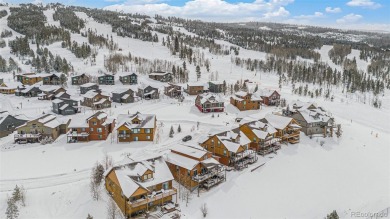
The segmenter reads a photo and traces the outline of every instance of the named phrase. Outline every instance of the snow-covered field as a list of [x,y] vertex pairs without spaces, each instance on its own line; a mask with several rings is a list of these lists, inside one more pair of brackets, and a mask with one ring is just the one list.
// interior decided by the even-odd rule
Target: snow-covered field
[[[278,153],[264,157],[259,157],[259,162],[240,172],[228,172],[227,181],[198,197],[195,193],[187,207],[184,201],[180,203],[184,218],[202,218],[200,207],[203,203],[207,203],[209,210],[208,218],[323,218],[335,209],[342,218],[350,218],[352,212],[378,212],[390,206],[390,101],[388,92],[383,99],[383,108],[379,109],[357,102],[351,97],[345,97],[340,91],[333,102],[320,98],[313,100],[334,114],[337,123],[342,123],[343,134],[341,138],[316,138],[310,139],[301,133],[301,143],[293,145],[284,145]],[[157,143],[117,143],[114,138],[109,137],[106,141],[68,144],[65,136],[60,136],[53,144],[45,145],[36,144],[20,145],[13,144],[13,135],[0,139],[0,218],[5,217],[6,201],[16,184],[25,186],[27,193],[26,207],[20,208],[20,218],[85,218],[89,212],[94,218],[106,218],[106,202],[109,197],[104,195],[102,200],[93,202],[89,189],[89,180],[91,167],[106,154],[113,156],[115,163],[129,155],[140,159],[155,154],[164,154],[172,147],[178,144],[185,135],[192,134],[194,143],[212,129],[221,129],[237,125],[234,121],[239,112],[228,104],[228,95],[225,98],[228,111],[212,118],[210,114],[201,114],[194,105],[194,97],[186,97],[185,101],[179,104],[176,100],[165,98],[160,100],[142,101],[131,104],[113,104],[112,108],[105,110],[109,115],[115,117],[119,114],[139,112],[156,114],[162,139]],[[76,13],[80,17],[87,20],[86,28],[93,28],[100,34],[113,35],[114,40],[123,50],[123,54],[130,52],[134,55],[152,59],[157,58],[173,61],[179,65],[183,62],[177,57],[171,56],[168,49],[159,43],[153,43],[116,36],[109,25],[97,23],[83,13]],[[242,79],[249,79],[259,83],[261,87],[278,87],[278,77],[271,73],[254,73],[231,64],[229,56],[215,56],[204,50],[205,55],[211,60],[211,72],[218,71],[219,79],[233,82]],[[31,118],[50,111],[51,102],[0,94],[0,111],[5,110],[15,113],[22,113]],[[84,60],[77,59],[70,51],[61,47],[60,43],[55,43],[47,47],[54,54],[59,54],[72,63],[76,70],[94,74],[103,69],[104,54],[108,54],[108,50],[100,50],[97,59],[97,65],[92,67]],[[311,101],[314,99],[299,97],[291,94],[291,86],[285,85],[280,92],[289,102],[294,100]],[[239,57],[265,59],[266,54],[241,48]],[[327,54],[332,46],[324,46],[320,51],[323,61],[329,63],[332,68],[341,68],[332,63]],[[347,58],[356,58],[361,69],[366,68],[367,63],[359,59],[359,52],[354,50]],[[141,76],[140,81],[144,84],[151,84],[161,89],[163,84]],[[167,137],[171,126],[176,130],[179,123],[183,131],[172,138]],[[196,81],[195,66],[188,65],[190,72],[190,81]],[[10,55],[8,47],[0,49],[0,54],[7,59]],[[272,107],[266,107],[259,112],[265,115],[278,109]],[[76,86],[69,86],[69,94],[79,96]],[[120,83],[114,86],[102,86],[103,90],[109,92],[116,88]],[[210,73],[202,73],[201,81],[208,82]],[[191,134],[191,129],[199,123],[201,128]],[[81,35],[72,34],[72,39],[83,40]],[[265,165],[252,172],[251,170],[264,161]],[[5,81],[12,81],[12,74],[6,74]],[[1,18],[0,24],[6,26],[6,18]],[[44,15],[50,17],[54,11],[46,11]],[[72,116],[59,116],[60,119],[68,119]],[[52,19],[48,19],[49,24],[57,24]],[[258,111],[250,111],[245,114],[258,113]],[[320,141],[325,141],[324,145],[320,147]],[[229,44],[222,41],[215,41],[219,43]],[[24,70],[31,70],[22,66]],[[187,32],[180,28],[183,33]]]

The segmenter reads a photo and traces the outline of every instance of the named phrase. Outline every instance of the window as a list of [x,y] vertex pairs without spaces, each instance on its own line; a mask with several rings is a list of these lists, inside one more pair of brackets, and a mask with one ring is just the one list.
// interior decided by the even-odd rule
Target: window
[[194,176],[197,176],[197,170],[194,170],[193,173]]
[[189,169],[187,172],[188,177],[189,175],[190,177],[191,172]]
[[148,178],[151,179],[152,178],[152,174],[148,174]]
[[168,190],[169,188],[169,182],[164,182],[162,186],[164,190]]
[[150,133],[150,129],[145,129],[145,133]]
[[255,138],[257,137],[253,138],[253,142],[256,142],[257,139]]
[[138,137],[134,137],[134,141],[138,141]]
[[132,129],[132,132],[136,134],[138,134],[140,129]]
[[177,164],[176,166],[176,170],[178,173],[179,169],[179,166]]
[[102,139],[102,135],[98,135],[98,138],[101,139]]
[[224,156],[227,156],[227,152],[225,148],[224,151]]
[[36,128],[36,124],[32,124],[32,128]]
[[93,132],[95,130],[92,128],[90,128],[90,131]]
[[102,128],[97,128],[97,132],[100,133],[102,133]]
[[147,174],[146,176],[145,174],[143,178],[145,179],[143,180],[145,180],[149,179],[148,178]]
[[152,138],[150,136],[146,136],[146,139],[149,140]]
[[95,121],[91,123],[93,124],[92,125],[96,126],[97,124],[97,122]]

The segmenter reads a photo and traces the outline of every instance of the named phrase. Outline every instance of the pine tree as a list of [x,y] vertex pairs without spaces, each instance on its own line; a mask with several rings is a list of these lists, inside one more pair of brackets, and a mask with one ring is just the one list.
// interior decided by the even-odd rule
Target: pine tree
[[199,81],[200,77],[201,77],[201,73],[199,65],[197,65],[196,68],[197,81]]
[[177,36],[175,36],[174,46],[174,50],[175,52],[179,52],[179,41]]
[[339,217],[336,211],[334,210],[333,212],[327,215],[326,219],[339,219]]
[[337,127],[336,135],[338,139],[339,138],[342,136],[342,131],[341,124],[338,124]]
[[19,211],[17,206],[14,200],[12,199],[14,198],[9,198],[7,201],[7,206],[6,213],[5,213],[7,217],[7,219],[14,219],[18,218],[19,215]]
[[173,138],[174,134],[174,130],[172,125],[170,130],[169,137],[172,138]]
[[16,185],[14,189],[14,191],[12,195],[13,200],[16,202],[20,201],[21,199],[21,193],[20,188]]
[[223,91],[224,95],[226,95],[227,85],[226,86],[226,82],[224,79],[223,84]]
[[180,123],[177,130],[178,133],[181,133],[181,128]]
[[86,219],[93,219],[93,218],[89,213]]

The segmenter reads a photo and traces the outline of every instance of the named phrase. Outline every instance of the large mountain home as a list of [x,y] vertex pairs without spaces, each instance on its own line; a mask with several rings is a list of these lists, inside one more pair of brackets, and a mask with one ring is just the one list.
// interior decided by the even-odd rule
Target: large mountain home
[[42,81],[42,79],[41,75],[34,73],[23,73],[25,74],[20,74],[16,75],[17,79],[17,81],[21,82],[24,85],[32,85],[41,81]]
[[195,105],[202,113],[217,112],[224,112],[224,101],[217,96],[212,94],[201,94],[203,95],[198,95],[195,100]]
[[231,166],[239,170],[248,167],[248,164],[251,164],[257,161],[257,157],[254,150],[249,149],[249,145],[251,142],[243,132],[237,128],[232,130],[213,133],[209,133],[209,136],[199,141],[200,145],[205,149],[211,152],[215,156],[219,157],[219,162],[227,166]]
[[80,86],[80,93],[83,94],[84,94],[91,90],[97,90],[99,89],[99,85],[98,85],[95,83],[86,83],[81,85]]
[[171,148],[171,152],[166,155],[165,159],[172,174],[177,182],[185,186],[186,188],[191,190],[203,188],[208,189],[226,180],[226,172],[224,166],[218,162],[215,158],[212,157],[212,153],[198,146],[193,146],[179,145]]
[[168,85],[164,85],[164,93],[165,95],[170,97],[173,98],[178,98],[182,96],[182,87],[178,85],[170,83],[166,84]]
[[25,86],[20,82],[2,82],[0,85],[0,93],[3,94],[15,94],[15,93],[18,88],[18,87],[22,88]]
[[118,142],[122,142],[145,141],[153,141],[156,131],[156,116],[153,114],[142,114],[138,112],[136,114],[130,115],[123,114],[118,116],[119,125],[117,127],[117,138]]
[[123,84],[131,84],[129,85],[137,84],[138,82],[138,75],[135,73],[131,73],[125,72],[127,73],[118,73],[120,82]]
[[280,101],[280,95],[276,90],[262,89],[260,90],[258,90],[257,93],[259,94],[263,101],[263,105],[264,104],[268,106],[274,106],[279,105]]
[[301,127],[300,125],[295,119],[283,116],[272,114],[267,114],[264,118],[258,120],[269,125],[270,126],[274,127],[277,131],[275,135],[276,138],[280,138],[281,142],[298,143],[300,140],[300,133]]
[[277,130],[273,127],[268,124],[259,121],[255,119],[247,120],[245,119],[241,122],[240,129],[251,141],[249,147],[256,152],[261,155],[266,155],[270,153],[275,152],[281,148],[281,144],[280,143],[281,139],[276,136]]
[[98,110],[111,107],[111,101],[109,96],[105,94],[104,94],[100,91],[91,90],[89,91],[83,95],[84,100],[79,103],[83,106],[86,106],[91,108],[95,110]]
[[28,120],[25,116],[21,115],[12,115],[7,111],[4,111],[0,112],[0,138],[4,137],[14,132],[16,128],[26,123]]
[[336,128],[335,122],[333,117],[325,110],[321,107],[316,106],[316,104],[310,103],[301,103],[297,102],[292,105],[293,109],[290,110],[288,106],[284,111],[283,109],[283,114],[290,117],[294,119],[299,123],[302,128],[301,130],[308,136],[315,135],[322,135],[325,137],[329,136],[331,137],[333,136],[334,128]]
[[105,187],[106,189],[126,218],[132,218],[142,214],[146,213],[148,218],[149,212],[159,209],[163,213],[175,211],[176,206],[173,202],[173,195],[176,195],[177,191],[172,185],[173,177],[167,165],[161,156],[159,157],[154,157],[147,160],[135,161],[128,158],[119,165],[107,170],[104,174],[105,178]]
[[92,115],[77,115],[72,118],[68,127],[67,134],[67,142],[70,143],[81,142],[85,141],[106,140],[109,134],[113,131],[115,124],[115,119],[108,117],[108,114],[100,111]]
[[78,105],[78,101],[70,99],[64,98],[58,98],[52,101],[52,111],[57,114],[64,115],[72,115],[77,113],[80,112],[80,109]]
[[41,100],[53,100],[59,98],[70,98],[70,95],[66,93],[66,91],[65,89],[61,87],[51,86],[41,86],[40,89],[43,92],[39,94],[38,95],[38,99]]
[[223,93],[224,91],[224,85],[223,81],[210,81],[209,83],[208,81],[209,87],[209,92],[216,93]]
[[61,74],[59,73],[48,73],[46,74],[41,74],[43,85],[60,85],[61,83]]
[[112,100],[113,102],[122,103],[131,103],[135,102],[135,99],[139,98],[136,96],[137,88],[136,86],[132,86],[130,87],[123,87],[119,88],[112,92]]
[[15,90],[15,94],[16,96],[31,97],[36,97],[40,94],[42,93],[42,92],[38,86],[32,85],[27,86],[23,87],[18,87],[16,91]]
[[250,110],[257,110],[261,108],[261,104],[262,98],[256,93],[252,94],[244,91],[238,91],[240,92],[236,92],[230,99],[230,103],[241,111]]
[[153,72],[149,74],[149,78],[155,80],[162,82],[171,82],[173,78],[173,77],[172,73],[168,72],[156,71],[154,72]]
[[109,74],[105,74],[103,75],[98,77],[98,84],[101,85],[114,85],[115,83],[114,75]]
[[155,88],[149,85],[150,86],[148,86],[144,88],[138,88],[138,95],[140,98],[148,100],[149,99],[159,99],[159,92],[158,88]]
[[198,95],[204,93],[206,89],[205,88],[203,83],[197,82],[190,82],[192,83],[187,83],[187,87],[184,91],[190,95]]
[[76,75],[71,77],[71,81],[72,85],[82,85],[88,83],[89,83],[90,79],[88,78],[90,77],[85,74],[80,74],[82,75]]
[[66,133],[67,126],[69,122],[64,123],[59,121],[55,115],[47,114],[36,119],[29,121],[23,125],[16,128],[17,132],[14,136],[15,143],[31,143],[40,142],[42,139],[47,138],[54,140],[58,138],[60,134]]

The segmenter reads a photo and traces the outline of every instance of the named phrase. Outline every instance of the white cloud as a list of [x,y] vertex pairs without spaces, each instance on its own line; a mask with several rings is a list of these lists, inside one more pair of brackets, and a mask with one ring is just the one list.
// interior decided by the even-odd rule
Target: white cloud
[[[140,5],[153,4],[165,2],[168,0],[128,0],[124,2],[126,3],[124,4],[129,5]],[[123,0],[105,0],[108,1],[112,1],[119,2]]]
[[327,13],[340,13],[341,12],[341,8],[337,7],[334,8],[330,7],[326,7],[325,10]]
[[372,9],[376,9],[381,7],[381,4],[374,2],[370,0],[352,0],[348,2],[347,1],[347,5],[353,7],[360,7]]
[[323,17],[324,16],[322,12],[316,12],[312,15],[302,15],[296,16],[293,18],[302,19],[317,18]]
[[336,20],[337,23],[340,24],[347,24],[354,23],[362,19],[364,17],[358,14],[356,14],[350,13],[352,14],[345,15],[345,16],[341,18]]
[[[104,8],[108,10],[122,10],[126,12],[134,13],[142,12],[149,15],[159,14],[165,16],[174,16],[187,18],[204,19],[216,21],[236,21],[259,20],[264,20],[281,21],[281,19],[287,17],[290,13],[283,7],[293,2],[295,0],[253,0],[253,2],[246,3],[242,2],[234,3],[230,3],[224,0],[189,0],[182,6],[173,6],[163,2],[155,3],[156,0],[136,0],[136,2],[141,2],[134,5],[134,1],[130,0],[122,4],[115,4]],[[152,3],[144,3],[148,1]]]

